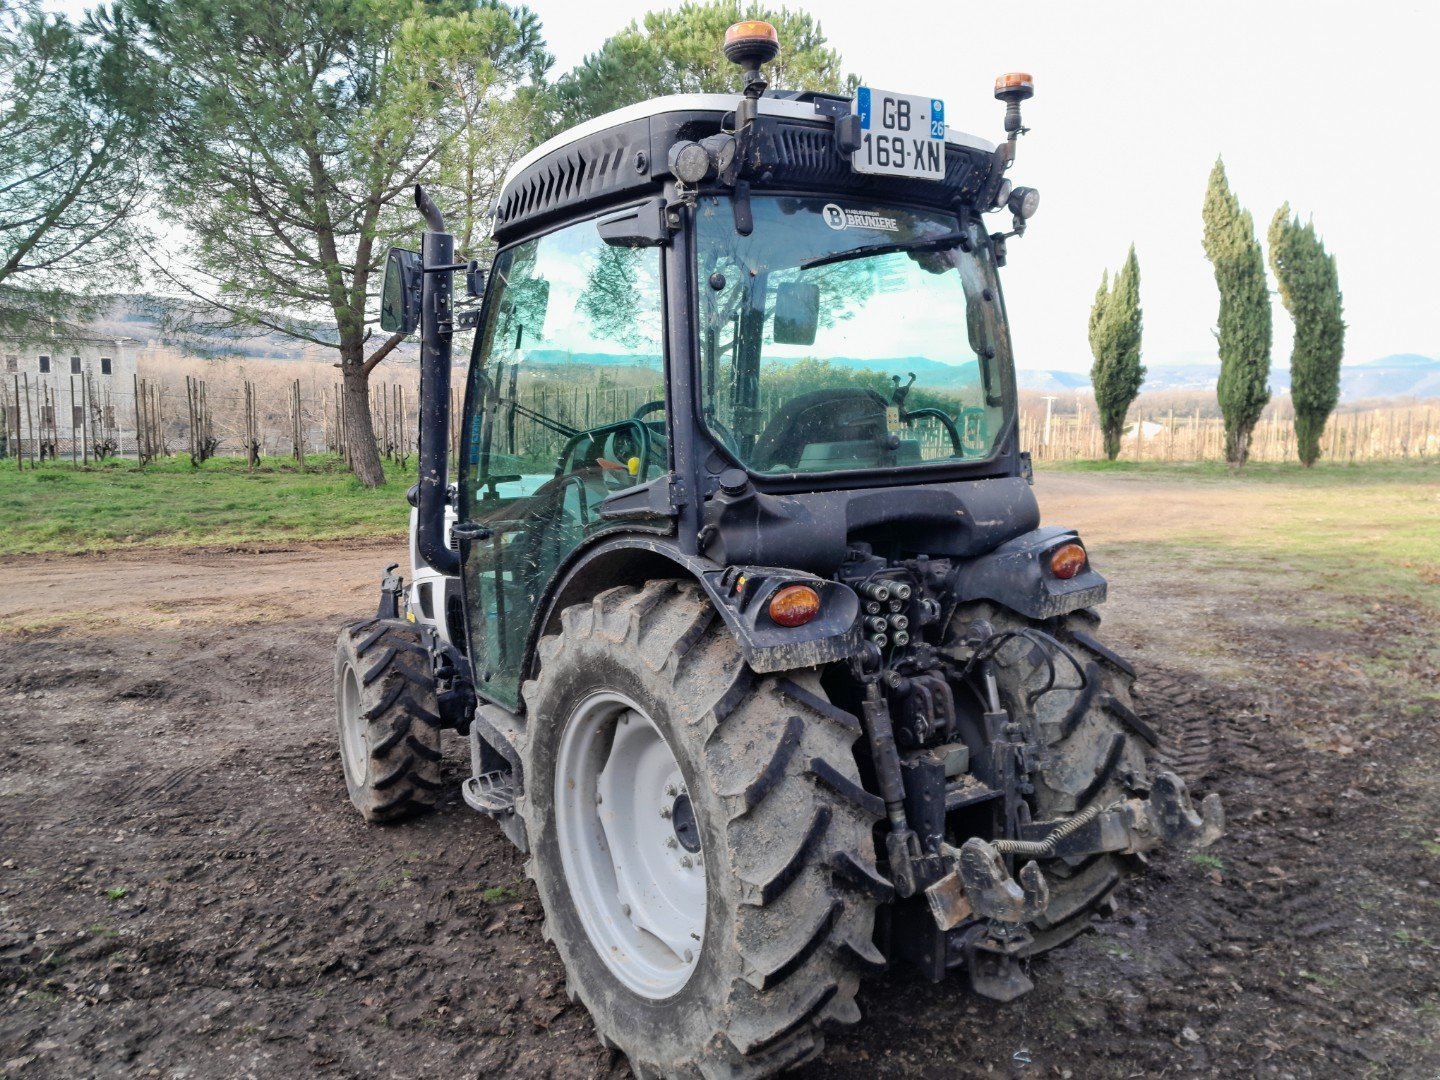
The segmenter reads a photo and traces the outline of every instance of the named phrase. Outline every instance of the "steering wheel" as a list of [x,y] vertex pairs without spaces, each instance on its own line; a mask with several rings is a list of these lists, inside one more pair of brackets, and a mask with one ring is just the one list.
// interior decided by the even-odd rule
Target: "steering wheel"
[[905,411],[904,416],[907,425],[915,419],[928,417],[939,420],[944,427],[951,441],[955,457],[964,457],[963,440],[954,419],[948,414],[937,408],[925,407],[917,409]]

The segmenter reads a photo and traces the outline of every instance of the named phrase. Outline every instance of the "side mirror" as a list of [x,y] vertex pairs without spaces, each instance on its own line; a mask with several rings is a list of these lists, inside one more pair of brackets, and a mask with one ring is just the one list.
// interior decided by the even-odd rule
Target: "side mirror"
[[820,296],[819,285],[815,283],[791,282],[778,284],[777,288],[773,327],[774,339],[777,344],[813,345],[815,340],[818,326]]
[[486,272],[476,260],[471,260],[468,265],[465,278],[467,295],[472,298],[479,298],[483,297],[486,278]]
[[421,290],[423,278],[423,262],[418,252],[393,247],[388,254],[381,298],[380,327],[387,333],[411,334],[419,327],[421,311]]

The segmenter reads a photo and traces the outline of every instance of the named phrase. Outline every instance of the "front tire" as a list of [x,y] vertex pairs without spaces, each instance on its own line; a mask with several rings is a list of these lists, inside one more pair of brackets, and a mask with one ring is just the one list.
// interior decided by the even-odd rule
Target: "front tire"
[[375,619],[343,629],[339,636],[334,667],[338,727],[342,765],[351,801],[368,822],[385,822],[398,820],[432,808],[442,788],[440,775],[441,751],[441,720],[437,708],[429,654],[419,630],[407,621]]
[[[669,580],[616,588],[563,612],[560,632],[541,641],[539,676],[525,687],[529,726],[522,749],[527,787],[521,807],[533,848],[529,869],[546,913],[546,933],[566,965],[568,989],[591,1011],[603,1044],[624,1051],[638,1076],[765,1076],[811,1057],[822,1048],[821,1024],[859,1019],[855,996],[861,971],[884,963],[871,941],[875,904],[889,886],[875,874],[872,829],[883,807],[862,789],[852,752],[860,724],[826,700],[815,669],[758,677],[744,664],[735,641],[697,585]],[[671,908],[679,917],[661,926]]]

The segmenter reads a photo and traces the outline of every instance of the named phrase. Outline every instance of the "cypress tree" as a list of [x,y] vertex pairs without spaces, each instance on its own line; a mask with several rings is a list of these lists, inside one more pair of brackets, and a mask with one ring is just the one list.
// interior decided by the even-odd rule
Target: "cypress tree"
[[1111,287],[1107,270],[1104,275],[1090,315],[1089,339],[1094,359],[1091,376],[1107,457],[1113,461],[1118,456],[1128,409],[1138,395],[1145,376],[1145,367],[1141,364],[1142,314],[1139,301],[1139,275],[1138,260],[1132,243],[1125,263]]
[[1230,189],[1222,161],[1218,159],[1210,175],[1203,208],[1203,244],[1206,255],[1213,267],[1220,298],[1217,339],[1221,365],[1217,393],[1225,424],[1226,458],[1235,467],[1243,466],[1248,455],[1251,433],[1269,399],[1268,382],[1272,332],[1270,303],[1262,251],[1254,231],[1253,219]]
[[1341,296],[1334,257],[1328,253],[1310,221],[1302,225],[1286,202],[1273,216],[1268,235],[1270,264],[1276,276],[1282,300],[1294,323],[1294,338],[1291,361],[1291,388],[1298,456],[1306,467],[1312,466],[1320,454],[1320,440],[1326,421],[1338,402],[1345,327]]

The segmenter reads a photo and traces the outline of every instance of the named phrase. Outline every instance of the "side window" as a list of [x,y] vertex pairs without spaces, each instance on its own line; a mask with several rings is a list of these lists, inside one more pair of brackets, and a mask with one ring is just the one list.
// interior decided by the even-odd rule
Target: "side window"
[[14,373],[18,371],[18,355],[7,355],[5,359],[7,373]]
[[70,359],[70,370],[72,374],[78,374],[82,373],[81,362],[81,357],[77,356],[72,356]]
[[[472,462],[489,498],[522,493],[534,483],[506,489],[520,478],[550,478],[562,464],[560,456],[575,435],[629,419],[663,398],[659,257],[656,249],[614,248],[601,241],[593,222],[584,222],[501,253],[492,276],[489,316],[472,371],[475,435],[471,448]],[[621,463],[637,481],[665,470],[656,448],[633,470],[630,453]],[[658,404],[641,419],[664,419]]]
[[51,357],[42,354],[39,358],[39,373],[50,373],[51,369]]
[[100,360],[102,376],[108,376],[112,375],[112,358],[103,356]]
[[465,546],[468,639],[478,685],[486,696],[515,708],[524,642],[540,598],[566,558],[586,538],[614,524],[599,514],[604,499],[662,475],[670,467],[664,408],[662,302],[659,249],[610,247],[601,240],[593,221],[585,221],[501,252],[490,277],[484,330],[477,336],[467,390],[465,442],[460,463],[461,515],[492,530],[492,537]]

